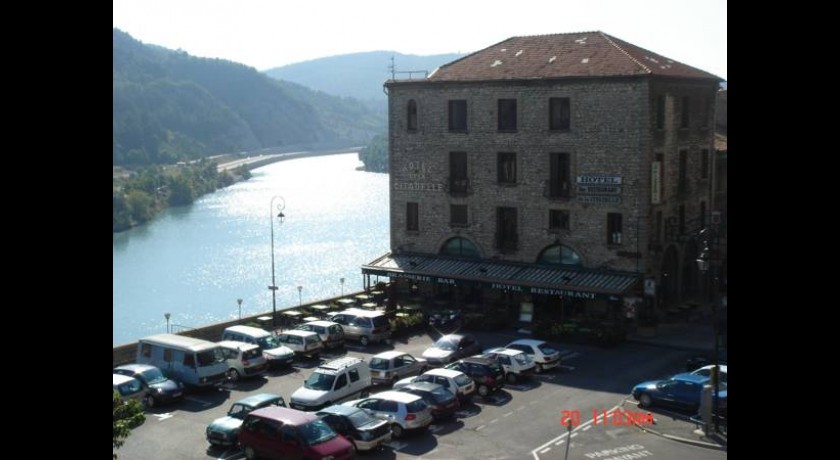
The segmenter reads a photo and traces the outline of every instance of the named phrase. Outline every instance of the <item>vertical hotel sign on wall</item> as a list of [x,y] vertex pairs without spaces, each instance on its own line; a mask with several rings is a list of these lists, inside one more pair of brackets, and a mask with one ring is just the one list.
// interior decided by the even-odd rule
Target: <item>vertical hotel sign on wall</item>
[[651,168],[651,204],[660,204],[661,202],[662,179],[661,172],[661,166],[662,162],[658,161],[653,161]]

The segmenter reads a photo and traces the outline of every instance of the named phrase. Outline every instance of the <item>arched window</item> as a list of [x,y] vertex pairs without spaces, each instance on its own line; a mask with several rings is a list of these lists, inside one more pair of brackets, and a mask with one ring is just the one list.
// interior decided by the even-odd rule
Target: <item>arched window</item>
[[481,258],[477,247],[470,241],[464,238],[456,237],[448,240],[443,246],[440,251],[440,255],[447,255],[472,258]]
[[415,100],[412,99],[408,101],[407,114],[407,129],[410,131],[417,131],[417,105]]
[[581,258],[577,252],[566,246],[561,244],[555,244],[544,249],[541,253],[537,261],[538,264],[551,265],[562,265],[581,266],[582,262]]

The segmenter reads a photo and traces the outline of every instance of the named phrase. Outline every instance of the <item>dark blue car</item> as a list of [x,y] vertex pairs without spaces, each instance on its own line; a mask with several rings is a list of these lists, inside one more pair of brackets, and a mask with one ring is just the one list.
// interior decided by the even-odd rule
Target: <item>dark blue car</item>
[[[649,407],[653,405],[667,406],[682,409],[686,409],[695,412],[699,409],[702,390],[703,386],[711,381],[709,377],[687,373],[681,373],[664,380],[656,380],[640,383],[633,388],[632,395],[638,401],[640,407]],[[720,413],[725,413],[727,396],[726,383],[720,382],[718,392],[718,408]]]

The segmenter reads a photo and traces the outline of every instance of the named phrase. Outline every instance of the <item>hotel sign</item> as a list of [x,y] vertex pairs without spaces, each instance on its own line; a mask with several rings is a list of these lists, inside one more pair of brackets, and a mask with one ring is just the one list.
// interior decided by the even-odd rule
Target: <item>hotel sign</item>
[[621,186],[607,185],[579,185],[577,188],[577,194],[592,194],[621,195]]
[[622,185],[622,177],[617,175],[579,175],[576,179],[577,184],[582,185]]

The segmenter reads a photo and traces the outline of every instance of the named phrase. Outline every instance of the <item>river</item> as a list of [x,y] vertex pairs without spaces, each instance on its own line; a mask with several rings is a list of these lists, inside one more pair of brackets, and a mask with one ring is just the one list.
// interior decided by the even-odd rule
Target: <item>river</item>
[[389,200],[387,175],[355,170],[360,164],[356,153],[341,154],[282,161],[253,170],[252,178],[202,197],[190,206],[167,209],[150,223],[113,235],[113,345],[121,345],[145,336],[166,331],[165,313],[171,313],[170,322],[174,328],[195,327],[237,318],[239,314],[238,298],[242,299],[242,316],[271,312],[271,217],[270,198],[279,194],[285,199],[284,222],[274,221],[274,246],[277,310],[341,294],[340,278],[345,278],[343,292],[362,290],[363,282],[360,266],[389,250]]

